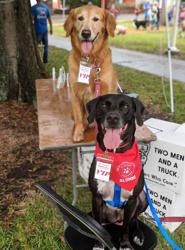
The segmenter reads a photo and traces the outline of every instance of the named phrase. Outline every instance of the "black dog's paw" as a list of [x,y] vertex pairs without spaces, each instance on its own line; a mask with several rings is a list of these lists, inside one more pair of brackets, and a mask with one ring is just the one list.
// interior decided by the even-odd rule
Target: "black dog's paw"
[[133,236],[133,241],[136,245],[141,246],[144,244],[144,236],[142,232],[139,232]]
[[129,241],[123,241],[125,242],[121,242],[120,245],[119,250],[134,250],[134,248],[132,246]]
[[105,249],[104,246],[100,243],[101,244],[96,244],[94,245],[92,250],[104,250]]

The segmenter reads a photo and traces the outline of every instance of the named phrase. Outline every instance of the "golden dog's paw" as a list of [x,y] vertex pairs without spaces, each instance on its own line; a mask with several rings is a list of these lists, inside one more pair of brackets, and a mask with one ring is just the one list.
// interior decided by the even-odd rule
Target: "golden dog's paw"
[[84,131],[76,129],[74,132],[73,137],[73,141],[75,142],[79,142],[84,140]]

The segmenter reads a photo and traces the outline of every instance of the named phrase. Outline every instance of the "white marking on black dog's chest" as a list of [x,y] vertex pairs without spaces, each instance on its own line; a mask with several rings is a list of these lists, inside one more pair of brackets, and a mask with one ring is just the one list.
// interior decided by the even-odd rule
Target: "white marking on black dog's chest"
[[[97,184],[97,192],[102,195],[103,200],[113,200],[114,194],[114,182],[112,181],[104,182],[106,181],[96,180]],[[121,201],[125,201],[129,199],[129,198],[133,193],[133,189],[132,191],[128,191],[128,190],[122,188],[121,191],[121,195],[120,199]]]

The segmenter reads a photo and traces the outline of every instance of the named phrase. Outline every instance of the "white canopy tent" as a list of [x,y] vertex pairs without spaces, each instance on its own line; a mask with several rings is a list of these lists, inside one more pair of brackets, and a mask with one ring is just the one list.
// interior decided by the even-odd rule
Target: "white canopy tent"
[[170,35],[169,23],[168,14],[168,0],[162,0],[165,1],[165,10],[166,28],[167,42],[168,56],[169,72],[170,90],[170,102],[171,112],[174,113],[174,103],[173,84],[173,80],[172,75],[173,71],[172,66],[172,61],[171,54],[175,52],[179,52],[179,50],[180,49],[176,48],[176,43],[178,30],[179,20],[179,16],[181,0],[175,0],[174,3],[174,18],[173,33],[172,40],[171,42]]
[[166,26],[167,43],[168,57],[169,73],[170,89],[170,104],[172,114],[174,111],[174,102],[173,87],[173,83],[172,70],[172,66],[171,49],[170,34],[169,27],[168,10],[167,5],[167,1],[169,0],[163,0],[165,4],[165,10]]
[[174,27],[173,34],[172,43],[171,50],[174,52],[179,52],[179,50],[180,49],[176,48],[177,32],[178,32],[179,16],[180,8],[181,0],[176,0],[175,5],[174,21]]

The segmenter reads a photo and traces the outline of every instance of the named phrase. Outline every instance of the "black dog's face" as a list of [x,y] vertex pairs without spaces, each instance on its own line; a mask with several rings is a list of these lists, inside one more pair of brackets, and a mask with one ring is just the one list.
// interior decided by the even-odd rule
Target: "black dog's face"
[[119,95],[109,95],[111,94],[100,97],[96,101],[96,107],[92,107],[93,101],[90,105],[90,116],[92,111],[94,114],[94,118],[100,123],[101,123],[104,128],[111,129],[120,129],[124,128],[127,123],[127,121],[131,119],[133,117],[134,113],[133,107],[131,99],[127,96]]
[[[98,131],[103,134],[105,144],[108,140],[111,147],[110,141],[117,140],[116,138],[123,140],[126,135],[131,134],[133,137],[135,130],[135,118],[139,126],[143,124],[142,118],[142,114],[144,110],[144,106],[139,100],[135,99],[123,94],[110,94],[101,96],[87,103],[87,108],[89,115],[87,120],[91,123],[95,119],[98,125]],[[116,146],[117,141],[114,145]]]

